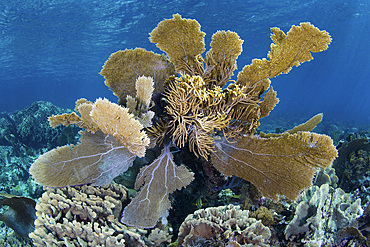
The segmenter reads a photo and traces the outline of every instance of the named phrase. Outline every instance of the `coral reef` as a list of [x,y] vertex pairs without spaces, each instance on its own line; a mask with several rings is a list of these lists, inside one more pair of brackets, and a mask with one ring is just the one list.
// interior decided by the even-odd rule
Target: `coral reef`
[[16,236],[11,233],[6,233],[6,237],[0,239],[0,246],[9,247],[7,246],[16,247],[32,247],[34,246],[32,242],[28,240],[20,239]]
[[42,192],[42,187],[36,184],[31,178],[29,174],[28,170],[30,166],[36,159],[36,155],[33,149],[28,149],[33,151],[29,153],[24,150],[17,150],[17,152],[14,152],[14,148],[9,146],[0,146],[0,191],[10,194],[14,195],[23,196],[30,196],[33,198],[40,196]]
[[177,242],[183,246],[255,246],[269,246],[269,239],[271,235],[270,229],[254,218],[249,217],[249,210],[241,210],[239,206],[229,205],[228,206],[224,206],[202,209],[196,211],[187,217],[180,227],[179,234]]
[[363,214],[357,219],[358,221],[358,231],[361,231],[361,234],[358,234],[364,236],[364,239],[366,236],[366,242],[369,247],[370,245],[370,202],[369,202],[364,210]]
[[85,129],[78,145],[59,147],[40,156],[30,168],[30,172],[36,181],[43,185],[60,187],[85,184],[98,185],[109,184],[114,178],[129,168],[136,157],[143,157],[149,147],[157,146],[163,151],[152,163],[141,168],[136,180],[135,189],[140,190],[123,212],[121,222],[128,225],[146,228],[154,228],[160,218],[165,225],[170,206],[169,194],[190,184],[194,177],[188,167],[174,160],[171,149],[181,150],[200,160],[210,164],[225,176],[237,176],[254,184],[264,196],[277,200],[280,194],[292,200],[296,199],[301,190],[310,186],[316,168],[328,167],[338,154],[329,136],[309,132],[322,119],[318,115],[306,124],[278,136],[261,137],[255,134],[261,118],[268,116],[278,102],[277,95],[271,86],[270,79],[283,73],[287,73],[294,67],[313,59],[311,54],[326,50],[331,41],[330,35],[308,23],[293,26],[287,34],[278,28],[272,28],[272,45],[266,59],[255,59],[240,71],[235,82],[230,79],[237,67],[236,61],[242,50],[242,41],[236,33],[229,31],[219,31],[212,36],[211,49],[202,57],[205,50],[204,35],[197,21],[183,18],[177,13],[172,19],[162,21],[150,34],[150,41],[156,44],[168,57],[158,55],[140,48],[113,53],[100,72],[106,79],[106,84],[119,98],[118,105],[105,99],[97,99],[94,103],[83,100],[76,101],[75,113],[54,116],[49,119],[52,126],[74,124]]
[[71,110],[62,109],[48,102],[41,101],[37,101],[21,110],[14,112],[0,112],[0,190],[3,196],[1,211],[2,215],[2,220],[7,223],[7,227],[3,221],[0,226],[0,246],[31,246],[28,237],[27,229],[31,231],[34,219],[31,212],[33,207],[30,203],[35,199],[41,196],[43,192],[42,186],[34,182],[29,173],[29,168],[40,154],[59,145],[63,145],[74,143],[79,128],[72,126],[65,128],[51,128],[48,123],[48,117],[52,114],[59,114]]
[[48,117],[52,114],[59,114],[68,110],[62,109],[48,102],[38,101],[24,109],[11,113],[0,113],[0,162],[1,166],[0,179],[0,190],[13,195],[37,197],[41,195],[41,187],[36,185],[29,175],[29,167],[34,162],[38,155],[59,145],[71,144],[75,142],[78,128],[71,126],[65,129],[59,128],[51,128],[48,123]]
[[61,134],[61,129],[52,128],[48,125],[47,118],[53,114],[61,114],[67,110],[55,106],[49,102],[41,101],[37,101],[24,109],[16,112],[10,115],[3,113],[0,116],[0,124],[1,128],[0,141],[1,145],[19,145],[21,144],[35,149],[46,148],[53,148],[58,146],[57,139]]
[[338,186],[347,192],[352,192],[360,195],[364,203],[370,202],[370,143],[368,138],[355,137],[351,140],[345,141],[338,146],[339,157],[333,162],[333,166],[339,179]]
[[350,195],[346,193],[340,188],[334,189],[327,184],[323,184],[321,187],[313,186],[308,190],[298,199],[294,217],[285,230],[286,238],[293,242],[298,242],[315,243],[319,246],[333,244],[336,240],[336,232],[346,227],[357,225],[356,219],[360,216],[362,212],[360,199],[353,200]]
[[108,186],[96,187],[90,186],[72,187],[56,189],[47,188],[46,191],[38,201],[36,207],[36,211],[37,218],[35,222],[35,231],[29,235],[33,240],[35,246],[130,246],[134,247],[157,246],[161,246],[161,244],[170,242],[170,236],[166,230],[157,228],[149,232],[144,230],[130,229],[120,223],[119,218],[123,207],[127,202],[128,198],[126,188],[120,185],[112,183]]
[[336,238],[336,246],[362,246],[366,247],[370,246],[370,203],[368,203],[362,214],[357,220],[355,226],[349,226],[342,229],[338,231]]

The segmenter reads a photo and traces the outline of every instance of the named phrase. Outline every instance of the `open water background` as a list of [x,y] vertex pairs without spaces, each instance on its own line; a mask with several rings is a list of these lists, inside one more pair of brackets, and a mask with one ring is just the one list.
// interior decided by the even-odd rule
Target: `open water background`
[[300,22],[309,21],[322,30],[326,30],[331,34],[333,41],[328,50],[314,55],[314,60],[292,70],[288,75],[282,75],[271,80],[281,102],[273,111],[272,116],[310,117],[319,112],[323,112],[326,118],[338,121],[349,122],[354,126],[366,124],[370,124],[370,67],[369,63],[370,9],[368,0],[243,0],[218,1],[180,0],[176,1],[162,0],[135,1],[47,0],[0,0],[0,112],[20,110],[38,100],[49,101],[58,106],[73,109],[75,100],[82,97],[92,100],[98,97],[106,97],[115,102],[116,98],[104,84],[104,78],[98,74],[111,53],[128,48],[141,47],[161,53],[148,39],[149,34],[161,20],[171,18],[173,13],[180,13],[184,17],[198,20],[206,34],[207,51],[212,34],[218,30],[231,30],[237,32],[244,41],[242,54],[238,60],[238,69],[241,69],[253,59],[266,57],[270,44],[270,27],[279,27],[286,33],[292,25],[299,25]]

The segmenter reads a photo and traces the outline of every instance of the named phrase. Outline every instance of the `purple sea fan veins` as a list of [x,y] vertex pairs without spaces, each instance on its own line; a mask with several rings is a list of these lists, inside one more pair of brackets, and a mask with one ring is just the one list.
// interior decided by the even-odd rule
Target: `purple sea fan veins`
[[162,218],[162,221],[166,221],[166,217],[171,206],[169,198],[169,194],[188,185],[194,179],[194,174],[187,169],[184,165],[177,166],[173,160],[173,156],[169,150],[169,146],[165,146],[160,156],[149,165],[141,168],[140,172],[137,177],[135,184],[135,189],[138,190],[141,186],[141,189],[136,196],[124,210],[122,215],[121,222],[127,225],[143,228],[151,228],[155,226],[159,218]]
[[95,134],[85,131],[82,134],[79,144],[71,146],[66,145],[52,150],[39,157],[30,168],[30,172],[33,176],[35,180],[43,185],[51,187],[61,187],[77,185],[90,184],[95,186],[108,185],[115,177],[124,172],[132,165],[136,156],[125,148],[112,136],[105,134],[99,130]]

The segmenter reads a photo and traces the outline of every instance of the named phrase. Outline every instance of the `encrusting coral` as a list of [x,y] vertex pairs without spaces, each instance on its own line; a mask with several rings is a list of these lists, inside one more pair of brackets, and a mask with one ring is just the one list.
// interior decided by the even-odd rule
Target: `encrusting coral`
[[[146,228],[154,227],[160,217],[165,224],[170,207],[169,194],[188,185],[193,179],[193,174],[184,166],[177,166],[170,152],[172,148],[188,149],[198,158],[209,161],[225,176],[235,175],[251,182],[267,197],[278,200],[278,195],[284,195],[289,199],[295,200],[302,189],[309,187],[316,168],[328,167],[338,154],[329,136],[309,132],[315,124],[309,124],[278,136],[261,137],[254,134],[259,124],[259,119],[268,115],[278,102],[277,95],[270,85],[270,79],[284,73],[288,73],[292,67],[313,59],[311,53],[320,52],[327,49],[331,39],[327,31],[321,31],[309,23],[302,23],[298,26],[293,26],[287,34],[277,28],[271,28],[273,43],[267,59],[255,59],[238,74],[236,82],[230,79],[237,67],[236,61],[242,50],[242,41],[236,33],[229,31],[219,31],[212,36],[211,49],[202,57],[205,50],[204,35],[197,20],[183,19],[178,13],[171,19],[162,21],[150,34],[150,41],[167,54],[168,58],[138,48],[114,53],[105,64],[101,73],[106,78],[106,84],[119,98],[119,106],[104,99],[98,99],[95,103],[81,101],[81,106],[77,107],[80,116],[73,114],[61,117],[55,116],[51,119],[66,125],[75,124],[86,129],[78,145],[60,147],[41,156],[29,170],[37,182],[49,186],[65,186],[83,184],[106,185],[116,176],[130,167],[136,156],[143,157],[149,145],[163,147],[162,153],[150,164],[140,169],[135,188],[140,190],[137,195],[124,210],[121,222],[128,225]],[[140,92],[140,76],[151,77],[154,82],[147,93]],[[153,91],[153,102],[149,99]],[[136,98],[132,97],[136,88]]]

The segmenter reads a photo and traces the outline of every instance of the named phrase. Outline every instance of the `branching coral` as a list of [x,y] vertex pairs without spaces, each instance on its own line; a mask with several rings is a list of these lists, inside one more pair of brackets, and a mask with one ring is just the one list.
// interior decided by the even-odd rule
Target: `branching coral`
[[[236,67],[236,61],[242,50],[242,41],[236,33],[229,31],[219,31],[212,36],[211,49],[202,57],[205,50],[204,35],[197,20],[183,19],[178,13],[171,19],[162,21],[150,34],[150,41],[167,54],[167,58],[139,48],[113,53],[100,72],[106,79],[106,84],[119,98],[119,105],[100,99],[94,103],[83,100],[76,103],[76,111],[81,115],[73,114],[51,118],[54,127],[59,123],[67,125],[74,124],[87,129],[82,136],[80,144],[72,148],[65,146],[42,155],[32,166],[30,170],[36,181],[49,186],[64,186],[89,183],[97,185],[107,184],[117,175],[129,167],[136,156],[143,157],[151,139],[152,145],[165,146],[159,157],[139,172],[135,187],[141,190],[125,209],[122,218],[122,223],[145,228],[154,227],[160,217],[164,223],[170,205],[169,194],[188,185],[193,180],[193,174],[184,166],[177,166],[170,151],[171,145],[186,151],[185,146],[197,157],[207,161],[211,156],[211,162],[224,176],[236,175],[255,184],[265,196],[276,199],[278,194],[285,195],[290,199],[295,199],[301,190],[310,185],[315,168],[329,166],[338,153],[328,136],[311,133],[312,127],[321,121],[320,117],[289,132],[276,136],[267,135],[261,137],[254,134],[260,123],[259,119],[268,115],[278,102],[277,93],[272,89],[270,79],[284,73],[288,73],[292,67],[313,59],[311,53],[326,50],[331,40],[327,32],[321,31],[309,23],[293,26],[287,34],[277,28],[271,28],[273,43],[267,59],[255,59],[238,74],[237,81],[230,81]],[[151,102],[152,93],[157,93]],[[136,88],[136,98],[132,96]]]
[[124,246],[125,241],[124,236],[124,230],[115,219],[119,213],[123,203],[127,198],[127,192],[125,188],[118,185],[112,184],[105,187],[95,188],[91,186],[87,186],[56,189],[48,188],[36,205],[36,211],[37,218],[35,222],[36,230],[29,235],[34,241],[35,246]]
[[56,189],[48,188],[36,204],[36,211],[37,218],[35,222],[36,226],[36,230],[30,234],[35,246],[133,246],[138,247],[155,246],[159,246],[164,243],[169,243],[170,236],[167,231],[157,228],[151,232],[143,230],[140,232],[133,228],[129,229],[118,221],[122,207],[128,200],[127,193],[127,189],[121,185],[113,183],[108,186],[96,187],[86,185],[82,186]]

